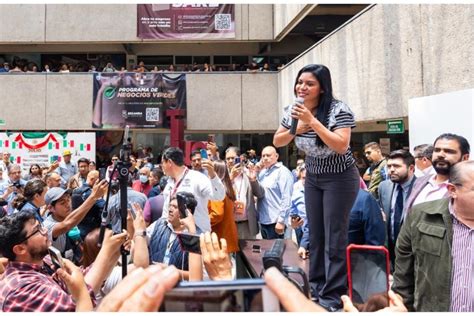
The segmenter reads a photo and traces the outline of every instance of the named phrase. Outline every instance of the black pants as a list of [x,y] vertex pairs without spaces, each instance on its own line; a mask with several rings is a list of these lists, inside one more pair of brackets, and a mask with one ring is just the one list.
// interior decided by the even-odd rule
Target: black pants
[[309,233],[309,255],[310,263],[309,280],[316,291],[315,296],[319,298],[319,302],[326,307],[331,306],[337,306],[341,304],[340,296],[347,293],[346,249],[348,242],[348,235],[349,213],[355,201],[359,188],[359,174],[356,167],[352,166],[342,173],[317,175],[308,172],[305,181],[305,199]]
[[260,224],[260,228],[262,237],[264,239],[284,239],[284,234],[277,234],[275,230],[276,223],[272,224]]

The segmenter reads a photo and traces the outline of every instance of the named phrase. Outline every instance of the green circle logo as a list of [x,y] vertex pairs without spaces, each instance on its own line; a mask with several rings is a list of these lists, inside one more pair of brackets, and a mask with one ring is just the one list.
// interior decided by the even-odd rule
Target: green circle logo
[[109,99],[109,100],[115,97],[116,89],[115,87],[108,87],[104,90],[104,94],[105,98]]

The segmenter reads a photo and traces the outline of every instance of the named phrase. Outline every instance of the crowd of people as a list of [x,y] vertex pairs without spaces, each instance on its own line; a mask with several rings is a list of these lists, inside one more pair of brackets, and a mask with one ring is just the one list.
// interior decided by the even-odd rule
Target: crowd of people
[[[131,155],[127,185],[128,217],[124,228],[120,209],[121,193],[116,166],[121,157],[113,156],[102,181],[93,163],[83,157],[73,163],[70,151],[64,151],[62,160],[45,167],[31,165],[28,175],[22,175],[20,166],[12,163],[6,151],[0,164],[0,203],[4,205],[0,226],[0,252],[2,256],[0,287],[0,305],[4,311],[119,311],[157,310],[165,294],[180,280],[231,280],[236,278],[236,255],[240,250],[239,239],[294,239],[298,246],[297,255],[309,261],[310,298],[304,295],[276,269],[267,269],[263,277],[287,311],[371,311],[384,308],[388,311],[474,311],[473,278],[473,206],[474,162],[469,161],[470,145],[464,137],[449,133],[442,134],[431,144],[416,145],[413,156],[407,149],[395,149],[386,156],[377,142],[364,145],[364,154],[370,165],[361,175],[349,145],[354,116],[348,105],[334,98],[329,69],[321,65],[309,65],[299,70],[293,92],[305,102],[286,108],[281,124],[274,136],[274,145],[264,146],[259,158],[254,150],[243,152],[232,145],[221,152],[215,143],[208,141],[206,150],[197,150],[190,153],[191,166],[186,166],[182,149],[171,147],[162,152],[160,164],[154,165],[147,149],[140,157]],[[350,244],[387,246],[393,283],[384,304],[353,304],[348,296],[346,247]],[[306,157],[299,160],[292,171],[280,161],[277,147],[287,146],[293,140]],[[180,234],[199,235],[199,252],[185,250],[180,243]],[[52,268],[48,248],[52,244],[64,257],[64,266],[58,269]],[[131,252],[126,262],[119,258],[121,247]],[[131,275],[122,280],[121,268],[126,264]],[[96,246],[105,227],[106,233],[101,247]],[[297,126],[294,135],[290,129],[296,120]]]
[[70,63],[63,63],[55,64],[45,63],[41,69],[36,62],[15,58],[12,63],[6,62],[0,63],[0,73],[48,73],[52,72],[57,73],[84,72],[101,72],[105,73],[114,72],[149,72],[153,73],[164,72],[204,72],[227,71],[242,71],[255,72],[276,71],[281,69],[285,65],[281,64],[277,65],[266,63],[259,65],[254,62],[247,64],[237,64],[221,65],[217,66],[209,63],[198,64],[198,63],[176,66],[172,64],[166,67],[160,66],[153,66],[147,65],[142,61],[135,65],[130,65],[128,68],[124,66],[114,66],[111,62],[98,66],[84,62],[79,62],[74,64]]

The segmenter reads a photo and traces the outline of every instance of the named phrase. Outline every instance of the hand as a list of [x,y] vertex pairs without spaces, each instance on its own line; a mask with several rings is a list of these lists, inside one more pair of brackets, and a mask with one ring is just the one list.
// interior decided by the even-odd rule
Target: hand
[[275,232],[280,235],[284,233],[285,229],[285,225],[282,223],[276,223],[275,228]]
[[50,165],[50,169],[51,171],[57,169],[59,166],[59,161],[57,160],[55,161]]
[[302,104],[295,104],[292,108],[291,118],[292,117],[298,119],[300,123],[301,122],[307,125],[309,125],[316,119],[311,111],[310,111]]
[[113,234],[112,230],[107,230],[105,231],[103,244],[101,250],[106,251],[111,255],[117,254],[120,250],[120,246],[125,243],[125,242],[128,238],[128,234],[126,230],[123,230],[123,232],[118,234],[113,235]]
[[295,218],[291,217],[291,227],[294,229],[301,227],[304,223],[304,221],[301,217],[297,218]]
[[[60,268],[57,270],[57,274],[65,283],[71,295],[75,301],[79,301],[83,297],[89,296],[87,287],[84,278],[83,274],[79,267],[77,267],[74,263],[67,259],[62,259],[65,268]],[[90,309],[92,312],[92,300],[90,303]]]
[[216,177],[215,169],[214,171],[214,165],[212,161],[207,159],[203,159],[201,165],[202,163],[202,167],[206,169],[208,172],[208,176],[211,180],[212,179]]
[[297,251],[298,255],[303,259],[307,259],[309,255],[309,251],[303,247],[299,247]]
[[284,309],[288,312],[327,312],[324,308],[314,303],[308,298],[298,289],[284,276],[283,276],[279,270],[274,267],[271,267],[265,271],[264,278],[267,286],[278,298]]
[[231,180],[232,181],[242,173],[242,166],[239,164],[235,165],[234,165],[231,170],[229,175]]
[[257,180],[258,169],[257,168],[254,164],[249,164],[246,169],[247,171],[246,173],[249,179],[249,180],[253,182]]
[[207,147],[206,145],[207,150],[210,150],[212,154],[212,156],[216,156],[218,149],[218,145],[217,147],[216,143],[212,142],[207,142]]
[[142,231],[146,230],[146,224],[143,215],[143,210],[139,204],[135,202],[131,204],[133,210],[134,210],[136,217],[135,215],[135,219],[133,219],[133,226],[135,231]]
[[397,294],[391,290],[390,289],[388,293],[389,299],[389,307],[387,307],[378,311],[379,312],[408,312],[407,308],[406,307],[403,302],[403,298],[398,294]]
[[159,308],[166,292],[170,291],[179,280],[179,273],[175,266],[170,266],[165,269],[157,265],[153,265],[146,269],[138,268],[124,278],[108,295],[106,295],[97,309],[98,312],[156,312]]
[[0,277],[3,274],[6,267],[8,263],[8,259],[3,257],[0,257]]
[[211,280],[232,280],[232,265],[229,256],[227,252],[227,244],[224,238],[220,238],[221,246],[219,246],[218,236],[214,233],[207,232],[200,235],[200,245],[203,261],[207,272]]
[[309,124],[304,123],[303,121],[299,120],[297,125],[296,134],[303,134],[311,130],[312,129]]
[[100,182],[96,181],[92,189],[92,191],[91,196],[92,196],[97,199],[98,199],[104,196],[104,195],[107,191],[108,183],[105,179],[101,181]]
[[[395,293],[391,290],[390,289],[388,293],[389,299],[389,307],[386,307],[377,311],[378,312],[409,312],[403,303],[403,300],[401,296]],[[358,310],[353,304],[351,300],[348,295],[342,295],[341,299],[343,303],[343,308],[344,312],[359,312]]]
[[188,210],[190,209],[186,209],[186,214],[187,214],[186,218],[184,218],[180,219],[180,223],[185,226],[189,233],[194,234],[196,233],[196,229],[195,220],[193,214]]

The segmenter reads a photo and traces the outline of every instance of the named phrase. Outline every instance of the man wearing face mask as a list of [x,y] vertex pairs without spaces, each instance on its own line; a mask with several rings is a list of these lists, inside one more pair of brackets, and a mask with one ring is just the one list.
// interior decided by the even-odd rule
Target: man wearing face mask
[[153,188],[149,181],[150,171],[149,167],[144,167],[139,170],[139,180],[134,181],[132,187],[132,189],[138,192],[140,192],[146,195],[150,194],[149,193],[152,189]]

